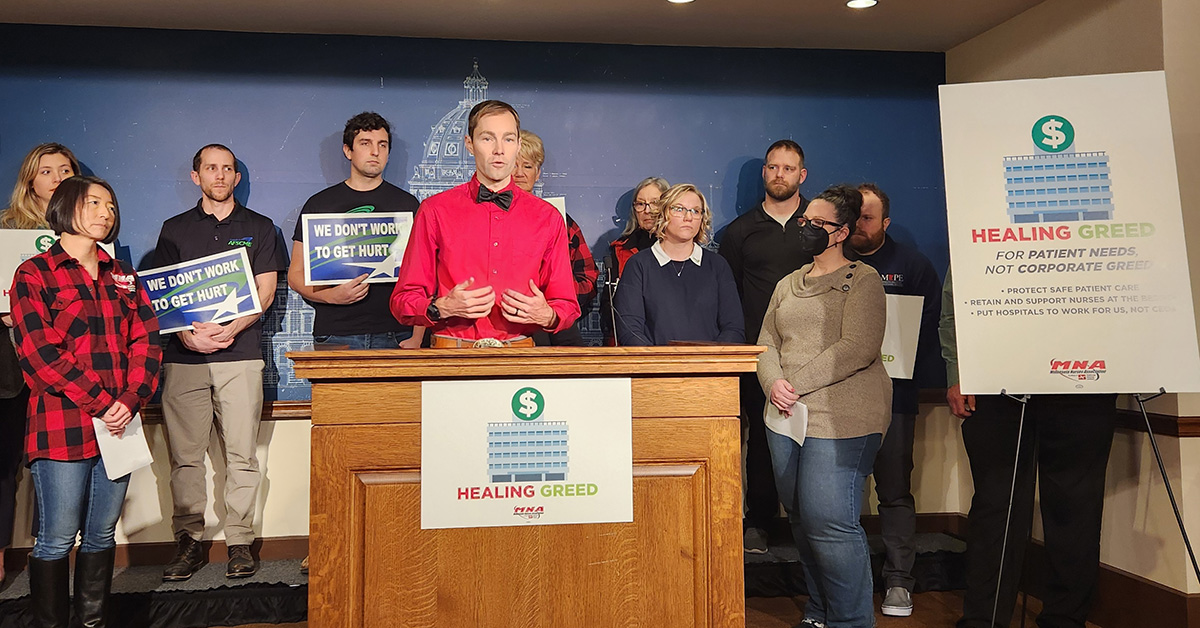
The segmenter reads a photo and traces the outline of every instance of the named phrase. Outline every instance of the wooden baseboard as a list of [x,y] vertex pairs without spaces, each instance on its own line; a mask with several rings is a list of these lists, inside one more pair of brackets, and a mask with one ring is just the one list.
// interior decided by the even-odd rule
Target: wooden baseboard
[[[166,565],[175,557],[176,544],[172,542],[155,542],[118,545],[116,549],[115,564],[120,567],[131,566],[139,566]],[[252,552],[260,560],[300,559],[308,555],[308,537],[303,536],[256,539],[252,546]],[[14,572],[23,570],[27,565],[31,548],[8,549],[5,555],[5,569]],[[227,546],[224,540],[203,541],[209,562],[223,563],[227,561]]]
[[[1101,563],[1098,579],[1096,603],[1089,617],[1089,621],[1103,628],[1200,628],[1200,594],[1188,594],[1114,567]],[[1022,589],[1040,599],[1046,588],[1045,578],[1048,568],[1044,544],[1032,540],[1027,549],[1022,578]]]

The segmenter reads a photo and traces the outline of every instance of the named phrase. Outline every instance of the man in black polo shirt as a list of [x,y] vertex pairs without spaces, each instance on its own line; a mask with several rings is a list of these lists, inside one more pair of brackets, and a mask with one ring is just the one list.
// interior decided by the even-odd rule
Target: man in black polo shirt
[[[293,236],[292,259],[288,274],[288,285],[315,308],[313,332],[315,342],[349,346],[353,349],[390,348],[420,348],[425,328],[401,325],[390,313],[389,301],[394,285],[386,283],[362,283],[369,276],[365,273],[354,279],[335,286],[306,286],[304,270],[303,220],[298,218]],[[382,179],[388,160],[390,145],[390,125],[381,115],[364,111],[347,121],[343,134],[343,153],[350,163],[349,178],[312,196],[302,208],[301,214],[334,214],[358,212],[416,212],[419,202],[414,196]]]
[[[738,287],[743,307],[747,341],[756,344],[770,298],[778,281],[811,261],[812,257],[803,253],[799,245],[801,230],[797,222],[809,202],[798,192],[807,175],[802,148],[794,141],[785,139],[774,142],[766,152],[762,173],[766,194],[762,204],[739,216],[726,228],[718,251],[729,263]],[[765,553],[767,549],[766,531],[778,512],[779,508],[763,416],[765,398],[754,373],[741,379],[742,409],[749,426],[746,456],[746,528],[744,534],[744,550],[750,553]]]
[[882,536],[887,555],[882,570],[886,590],[881,610],[884,616],[910,616],[913,609],[911,594],[916,581],[911,574],[916,554],[913,541],[916,530],[915,502],[911,490],[915,420],[918,412],[919,382],[941,367],[937,330],[941,307],[941,283],[931,262],[920,251],[894,241],[886,232],[890,224],[890,199],[876,184],[864,183],[857,188],[863,195],[862,211],[848,242],[860,259],[880,273],[887,294],[924,297],[913,379],[893,379],[892,419],[876,457],[874,472]]
[[[174,333],[164,353],[163,408],[172,466],[171,487],[174,507],[173,526],[178,542],[178,555],[164,571],[164,581],[187,580],[205,561],[200,544],[207,502],[205,456],[214,422],[225,445],[225,501],[227,514],[224,526],[229,555],[226,577],[251,577],[258,568],[249,548],[255,537],[252,526],[261,475],[256,450],[263,399],[263,370],[261,314],[243,316],[223,324],[195,322],[193,330]],[[197,206],[167,220],[162,226],[154,257],[157,266],[181,263],[241,247],[246,249],[263,311],[273,302],[279,272],[287,268],[286,255],[272,220],[239,204],[232,193],[241,179],[233,152],[224,146],[212,143],[198,151],[193,160],[191,177],[203,194]]]

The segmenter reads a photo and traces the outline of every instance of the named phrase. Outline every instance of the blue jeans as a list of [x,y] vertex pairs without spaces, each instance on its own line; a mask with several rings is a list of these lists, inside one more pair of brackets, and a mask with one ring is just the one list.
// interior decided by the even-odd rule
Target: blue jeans
[[413,335],[410,327],[407,331],[348,335],[314,336],[314,341],[319,344],[347,345],[349,349],[397,349],[401,341],[408,339]]
[[82,532],[81,553],[93,553],[115,547],[115,528],[122,510],[129,479],[129,474],[114,481],[108,479],[102,459],[98,456],[87,460],[75,461],[36,460],[30,465],[39,515],[39,525],[32,556],[41,560],[54,560],[67,557],[74,546],[78,535]]
[[869,550],[865,532],[860,523],[861,507],[865,479],[872,471],[883,436],[878,434],[846,439],[827,439],[807,438],[802,447],[789,438],[767,429],[767,436],[779,496],[786,510],[803,566],[809,596],[804,618],[823,623],[830,628],[872,628],[875,624],[872,598],[873,588]]

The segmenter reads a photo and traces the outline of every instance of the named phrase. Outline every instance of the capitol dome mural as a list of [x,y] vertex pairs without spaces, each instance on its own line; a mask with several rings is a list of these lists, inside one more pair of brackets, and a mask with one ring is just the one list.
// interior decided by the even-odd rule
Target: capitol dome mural
[[[408,190],[421,201],[433,195],[467,181],[475,170],[474,160],[464,147],[463,139],[467,131],[469,113],[475,105],[488,98],[488,80],[481,75],[476,60],[471,73],[463,82],[464,95],[455,108],[448,112],[433,126],[425,143],[421,162],[414,169],[413,177],[408,181]],[[539,180],[534,192],[540,196],[542,185]]]

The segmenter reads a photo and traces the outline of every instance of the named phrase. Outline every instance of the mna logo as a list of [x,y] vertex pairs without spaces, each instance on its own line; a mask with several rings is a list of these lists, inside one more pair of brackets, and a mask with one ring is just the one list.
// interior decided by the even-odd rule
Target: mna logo
[[1106,372],[1106,360],[1060,360],[1050,359],[1050,374],[1057,374],[1075,381],[1094,381],[1100,379],[1101,374]]
[[249,236],[237,239],[232,239],[228,241],[228,246],[239,246],[248,248],[252,247],[253,243],[253,237]]
[[544,507],[539,505],[540,506],[515,506],[513,510],[513,515],[521,517],[526,520],[532,520],[539,519],[544,513]]

